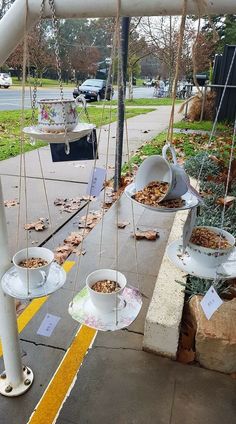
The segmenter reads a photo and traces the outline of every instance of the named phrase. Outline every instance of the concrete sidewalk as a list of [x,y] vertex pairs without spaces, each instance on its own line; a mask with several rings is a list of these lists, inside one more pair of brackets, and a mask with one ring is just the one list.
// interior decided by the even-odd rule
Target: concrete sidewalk
[[[117,233],[117,214],[120,221],[132,222],[132,208],[129,200],[124,195],[105,214],[103,227],[101,221],[86,237],[83,248],[87,251],[78,265],[78,259],[74,254],[69,258],[67,280],[64,287],[52,295],[43,303],[34,300],[19,318],[23,363],[31,367],[35,375],[34,386],[24,395],[14,399],[0,397],[1,424],[51,424],[55,422],[62,424],[219,424],[226,421],[230,424],[235,422],[236,405],[235,396],[236,381],[230,377],[196,367],[182,365],[142,351],[142,343],[145,318],[174,217],[173,214],[164,214],[151,211],[136,204],[134,208],[135,226],[141,229],[156,229],[160,234],[160,238],[153,242],[145,240],[137,242],[138,264],[135,263],[133,229],[131,224]],[[113,268],[117,266],[126,275],[129,284],[139,287],[144,296],[142,309],[137,319],[128,328],[112,333],[91,333],[85,328],[76,351],[71,350],[78,336],[79,325],[67,312],[69,304],[77,292],[84,287],[86,275],[98,268]],[[52,164],[48,148],[42,148],[39,153],[43,159],[44,172],[51,213],[53,217],[53,230],[61,227],[54,238],[50,237],[51,229],[37,235],[38,243],[49,238],[45,245],[52,249],[63,241],[70,231],[76,231],[80,217],[85,214],[86,205],[82,205],[77,214],[60,213],[53,204],[54,197],[75,196],[85,193],[87,181],[93,164],[84,162],[85,168],[76,167],[77,163]],[[170,107],[161,107],[155,111],[128,120],[131,147],[135,150],[143,143],[167,127]],[[30,220],[47,214],[43,192],[43,184],[38,165],[37,151],[26,154],[27,166],[27,180]],[[0,172],[3,176],[4,194],[5,199],[16,197],[19,178],[18,158],[13,158],[0,164]],[[47,312],[62,318],[50,338],[38,335],[37,331]],[[17,208],[6,209],[8,222],[9,239],[12,253],[15,249],[15,240]],[[102,131],[100,150],[100,165],[104,164],[107,139],[107,126]],[[72,366],[80,355],[83,362],[81,369],[72,370]],[[83,347],[89,334],[93,343],[87,354]],[[114,142],[109,155],[109,164],[114,166]],[[99,207],[99,200],[89,204],[90,211]],[[22,228],[21,245],[25,245],[25,234]],[[103,242],[100,247],[101,229],[103,228]],[[112,136],[115,136],[115,124],[112,124]],[[63,363],[67,359],[68,367],[63,370]],[[0,364],[1,372],[4,367],[2,358]],[[100,249],[103,259],[99,262]],[[72,378],[68,384],[68,375]]]

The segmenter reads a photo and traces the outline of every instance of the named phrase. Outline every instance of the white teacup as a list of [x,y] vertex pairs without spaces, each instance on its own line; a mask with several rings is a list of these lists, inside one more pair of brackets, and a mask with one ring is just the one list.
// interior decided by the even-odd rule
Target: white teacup
[[[54,259],[54,255],[52,251],[46,248],[40,247],[30,247],[21,250],[16,253],[13,258],[13,263],[17,271],[19,277],[22,282],[31,290],[44,285],[47,279],[50,269],[52,263]],[[41,258],[47,261],[46,265],[36,268],[26,268],[19,266],[19,263],[28,258]]]
[[178,198],[185,194],[188,190],[188,186],[190,185],[189,178],[182,167],[178,164],[175,151],[173,147],[169,144],[167,144],[163,147],[162,151],[163,159],[167,160],[167,153],[168,149],[171,152],[173,163],[170,164],[171,169],[172,173],[172,179],[170,188],[166,196],[165,195],[165,200],[169,200]]
[[[86,281],[86,285],[92,302],[95,307],[100,311],[105,313],[114,311],[114,310],[122,308],[123,306],[120,301],[122,293],[127,283],[126,277],[121,273],[115,270],[109,269],[101,269],[93,272],[87,276]],[[94,291],[91,287],[97,282],[105,280],[116,281],[120,286],[120,289],[118,291],[111,293],[103,293]]]
[[66,128],[69,131],[73,130],[76,126],[78,122],[78,115],[76,107],[79,102],[82,99],[78,97],[74,100],[48,99],[43,99],[38,101],[39,105],[38,124],[39,128],[44,131],[49,132],[64,132]]

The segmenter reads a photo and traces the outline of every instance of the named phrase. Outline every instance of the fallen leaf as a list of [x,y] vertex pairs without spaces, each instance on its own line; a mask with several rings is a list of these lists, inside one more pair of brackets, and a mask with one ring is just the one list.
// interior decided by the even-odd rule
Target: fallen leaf
[[66,244],[67,245],[63,245],[56,248],[54,254],[54,258],[56,262],[60,265],[62,265],[71,253],[72,253],[74,246]]
[[83,235],[81,233],[77,232],[72,232],[64,241],[65,243],[70,245],[77,246],[80,244],[83,239]]
[[101,220],[103,213],[102,211],[92,211],[86,216],[81,217],[81,218],[79,222],[79,228],[87,228],[91,229],[94,228],[97,223]]
[[236,373],[231,373],[230,376],[231,378],[236,379]]
[[20,204],[19,203],[17,200],[7,200],[5,201],[4,202],[4,206],[8,208],[14,207]]
[[224,198],[222,197],[217,199],[216,203],[223,206],[225,205],[226,206],[231,206],[236,199],[236,197],[232,196],[227,196]]
[[38,219],[40,220],[27,224],[25,224],[24,227],[25,230],[29,230],[44,231],[42,230],[46,229],[46,225],[45,223],[46,219],[42,218]]
[[195,352],[191,349],[181,349],[178,353],[177,360],[182,363],[190,363],[194,361],[195,359]]
[[137,240],[147,239],[148,240],[155,240],[160,237],[158,232],[154,230],[143,231],[139,230],[135,232],[135,236],[133,233],[132,235],[134,238],[134,235]]
[[123,229],[128,225],[131,223],[127,221],[123,221],[125,222],[118,222],[117,226],[119,229]]

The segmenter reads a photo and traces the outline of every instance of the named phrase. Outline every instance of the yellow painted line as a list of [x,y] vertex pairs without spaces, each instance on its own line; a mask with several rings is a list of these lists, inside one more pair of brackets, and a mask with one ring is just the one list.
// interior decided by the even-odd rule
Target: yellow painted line
[[[30,303],[18,318],[17,320],[18,326],[18,331],[20,334],[23,330],[40,309],[47,300],[49,296],[46,296],[41,298],[35,299]],[[66,261],[63,266],[64,270],[68,273],[72,268],[75,264],[75,262],[73,261]],[[2,350],[1,341],[0,343],[0,358],[3,354]]]
[[81,326],[70,347],[67,351],[64,357],[42,397],[35,410],[28,422],[28,424],[52,424],[57,416],[69,390],[71,388],[78,371],[88,350],[96,335],[97,331],[85,326]]

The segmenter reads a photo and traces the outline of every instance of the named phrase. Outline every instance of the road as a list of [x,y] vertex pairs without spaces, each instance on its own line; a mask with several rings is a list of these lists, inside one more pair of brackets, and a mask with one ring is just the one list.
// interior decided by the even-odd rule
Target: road
[[[0,110],[14,110],[21,109],[22,97],[22,92],[21,88],[11,88],[7,89],[0,89]],[[45,98],[49,99],[60,98],[60,93],[59,88],[50,88],[46,89],[42,88],[38,89],[37,98],[40,99],[45,99]],[[134,98],[151,98],[153,95],[153,88],[141,87],[134,87]],[[26,87],[25,102],[25,108],[31,108],[30,94],[30,90]],[[73,88],[64,88],[65,98],[72,98],[72,94]],[[115,91],[113,99],[117,99],[117,92]]]

